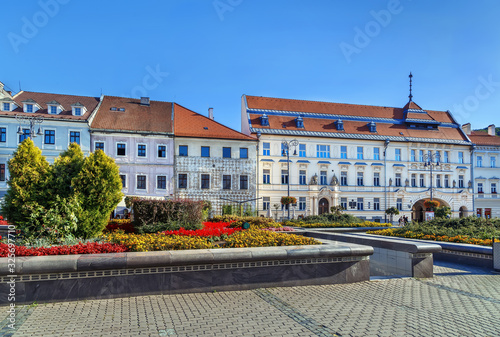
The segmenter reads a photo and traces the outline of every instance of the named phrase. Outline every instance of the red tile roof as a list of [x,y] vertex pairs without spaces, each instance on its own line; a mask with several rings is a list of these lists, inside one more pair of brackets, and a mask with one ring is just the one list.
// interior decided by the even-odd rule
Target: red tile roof
[[[440,127],[434,130],[426,129],[411,128],[403,123],[385,122],[375,121],[377,133],[369,132],[368,122],[373,118],[397,119],[403,121],[404,117],[404,108],[385,107],[311,101],[250,96],[246,96],[251,127],[267,129],[288,130],[319,132],[343,133],[363,135],[376,135],[400,137],[410,137],[467,141],[467,139],[458,128],[448,127]],[[270,127],[262,127],[260,117],[264,112],[251,110],[256,109],[297,112],[340,115],[351,117],[363,117],[364,121],[355,121],[340,117],[343,121],[344,131],[338,131],[336,125],[337,118],[322,118],[315,116],[303,115],[304,128],[296,128],[295,116],[284,116],[267,113]],[[439,122],[456,124],[448,111],[425,111],[428,113],[408,113],[412,118],[434,120]],[[411,102],[410,107],[421,108],[416,104]]]
[[[33,115],[43,115],[44,118],[80,120],[86,120],[97,106],[99,103],[99,97],[91,97],[48,93],[31,92],[26,91],[21,91],[12,98],[17,103],[18,107],[13,111],[8,112],[4,111],[0,112],[3,115],[14,115],[18,114]],[[32,99],[42,108],[34,113],[23,113],[23,105],[22,101],[26,101]],[[57,101],[65,110],[56,115],[54,114],[48,114],[47,102]],[[72,107],[70,106],[78,102],[83,104],[87,110],[86,113],[81,116],[72,116]]]
[[[145,106],[140,104],[140,99],[136,99],[110,96],[104,96],[102,103],[91,124],[91,128],[98,129],[133,131],[145,132],[168,133],[172,133],[172,103],[159,101],[150,101],[150,106]],[[124,107],[125,111],[119,111],[117,110]]]
[[257,138],[243,134],[219,123],[207,117],[186,108],[174,102],[174,136],[200,138],[215,138],[220,139],[243,140],[256,141]]
[[493,135],[489,135],[486,131],[472,131],[469,137],[473,144],[480,145],[500,146],[500,136]]
[[[404,119],[404,108],[388,107],[339,103],[300,100],[255,96],[246,96],[248,109],[263,109],[283,111],[302,112],[330,114],[352,116],[364,116],[377,118]],[[426,110],[427,114],[433,119],[439,122],[446,123],[454,123],[450,114],[445,111],[432,111]],[[421,108],[413,102],[412,102],[417,108]]]

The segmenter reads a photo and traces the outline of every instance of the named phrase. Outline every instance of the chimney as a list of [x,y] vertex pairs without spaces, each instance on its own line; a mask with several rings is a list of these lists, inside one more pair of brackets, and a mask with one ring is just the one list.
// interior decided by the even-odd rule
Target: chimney
[[208,111],[208,117],[212,120],[214,120],[213,109],[214,108],[209,108]]
[[466,135],[470,135],[471,133],[471,124],[469,123],[467,123],[462,125],[462,129]]
[[492,124],[488,126],[488,135],[493,136],[497,135],[496,134],[496,131],[495,126],[496,125]]
[[149,97],[141,97],[140,104],[143,106],[150,106],[150,101]]

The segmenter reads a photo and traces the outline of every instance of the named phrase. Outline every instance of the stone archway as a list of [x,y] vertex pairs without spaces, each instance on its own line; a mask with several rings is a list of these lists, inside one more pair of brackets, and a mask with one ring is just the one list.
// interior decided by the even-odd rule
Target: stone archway
[[[421,199],[417,201],[416,201],[412,207],[412,220],[416,221],[421,222],[425,220],[425,216],[426,208],[424,205],[424,201],[429,199]],[[433,198],[433,200],[435,200],[439,202],[440,206],[444,206],[451,207],[448,203],[441,199]]]
[[463,206],[459,208],[459,216],[460,218],[467,217],[468,215],[468,211],[466,207],[464,206]]
[[325,198],[321,198],[319,201],[318,214],[320,215],[324,213],[328,213],[329,211],[329,201]]

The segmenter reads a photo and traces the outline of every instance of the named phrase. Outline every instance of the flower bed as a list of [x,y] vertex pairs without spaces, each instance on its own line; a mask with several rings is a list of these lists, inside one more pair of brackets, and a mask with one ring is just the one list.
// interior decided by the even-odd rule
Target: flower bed
[[241,230],[241,228],[228,228],[229,223],[223,222],[204,222],[203,225],[204,225],[202,229],[192,230],[187,230],[183,228],[173,231],[164,231],[163,234],[168,235],[194,236],[209,237],[220,237],[224,235],[228,236],[232,234],[237,231]]
[[[15,248],[15,256],[31,256],[54,255],[90,254],[113,253],[124,252],[128,250],[125,245],[110,243],[102,243],[91,242],[84,244],[80,243],[76,245],[68,246],[39,247],[35,248],[28,248],[24,246],[14,246]],[[9,253],[14,253],[14,252],[10,251],[9,245],[5,243],[0,243],[0,257],[5,257],[9,256]]]
[[297,222],[284,222],[283,225],[288,226],[293,226],[305,228],[338,228],[343,227],[347,228],[352,227],[389,227],[392,225],[388,223],[381,223],[369,221],[365,221],[361,223],[350,223],[346,224],[342,223],[308,223],[301,221]]
[[231,248],[250,247],[280,246],[297,245],[312,245],[321,244],[320,242],[312,238],[304,237],[299,235],[282,233],[278,233],[266,230],[252,229],[241,231],[233,234],[227,239],[225,247]]
[[[373,231],[368,231],[367,234],[371,234],[388,236],[408,238],[414,239],[427,240],[450,242],[472,244],[477,245],[488,246],[492,246],[492,239],[481,239],[470,237],[466,235],[459,235],[451,237],[444,235],[425,234],[421,233],[417,233],[410,231],[406,231],[402,233],[395,232],[395,229],[385,229],[381,230]],[[499,242],[497,239],[495,242]]]
[[114,219],[110,221],[109,221],[104,231],[107,232],[111,232],[117,230],[122,230],[126,233],[135,233],[136,231],[130,219]]

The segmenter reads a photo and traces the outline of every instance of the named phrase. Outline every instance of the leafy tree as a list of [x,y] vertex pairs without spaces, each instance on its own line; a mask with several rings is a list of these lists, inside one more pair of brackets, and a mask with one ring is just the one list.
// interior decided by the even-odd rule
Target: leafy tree
[[2,212],[10,222],[18,224],[21,231],[27,236],[36,229],[32,220],[32,209],[37,209],[42,208],[48,204],[47,185],[49,174],[49,164],[44,156],[42,156],[40,149],[36,147],[31,139],[27,137],[19,146],[8,163],[8,169],[10,174],[10,178],[8,182],[8,189],[2,207]]
[[71,143],[66,151],[62,152],[51,167],[52,168],[50,187],[53,195],[58,195],[64,199],[71,197],[75,193],[72,189],[72,180],[75,179],[81,170],[84,162],[84,155],[79,145],[75,143]]
[[444,218],[445,218],[449,215],[451,215],[451,208],[446,206],[440,206],[442,207],[437,207],[434,209],[434,213],[435,217]]
[[80,202],[81,207],[78,224],[77,235],[86,238],[92,237],[101,233],[106,226],[110,214],[121,200],[123,196],[121,192],[122,184],[119,174],[119,170],[113,159],[108,156],[102,151],[98,150],[85,158],[81,169],[77,176],[72,180],[72,186]]
[[393,221],[393,217],[394,215],[398,215],[399,214],[399,210],[395,207],[391,207],[385,210],[386,215],[387,214],[390,215],[390,219],[391,223]]

